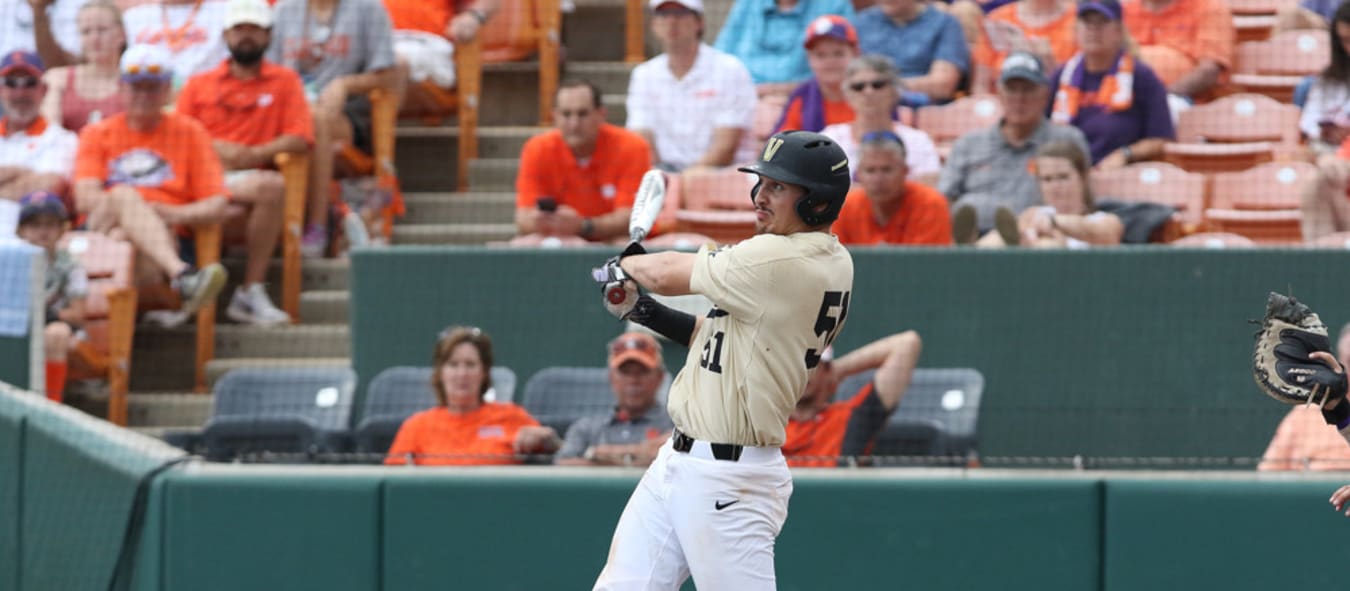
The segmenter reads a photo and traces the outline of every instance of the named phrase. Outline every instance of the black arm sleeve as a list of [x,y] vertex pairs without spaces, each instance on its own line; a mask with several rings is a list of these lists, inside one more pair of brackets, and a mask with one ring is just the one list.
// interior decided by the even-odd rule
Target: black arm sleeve
[[651,329],[673,341],[688,347],[697,321],[694,316],[673,309],[663,305],[648,295],[644,294],[639,297],[628,319],[636,323]]

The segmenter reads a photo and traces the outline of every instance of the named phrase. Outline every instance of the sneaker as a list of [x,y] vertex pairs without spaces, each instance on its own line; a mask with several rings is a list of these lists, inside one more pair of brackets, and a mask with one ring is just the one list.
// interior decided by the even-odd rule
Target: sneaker
[[994,222],[995,228],[1005,245],[1010,246],[1015,246],[1020,244],[1020,231],[1016,215],[1009,209],[1005,207],[1000,207],[995,211]]
[[301,241],[300,250],[303,258],[322,258],[325,254],[327,243],[327,232],[323,227],[316,225],[307,225]]
[[191,315],[178,310],[155,310],[146,312],[143,316],[143,323],[162,328],[175,328],[185,324],[190,320]]
[[193,314],[205,304],[214,300],[225,284],[227,277],[227,273],[224,267],[218,263],[214,263],[199,270],[185,272],[174,280],[174,287],[179,293],[182,300],[182,306],[180,311],[186,314]]
[[974,208],[968,205],[962,205],[953,213],[952,224],[953,239],[956,244],[973,244],[978,238],[977,213]]
[[360,215],[353,211],[349,211],[342,217],[342,228],[348,244],[348,250],[369,245],[370,241],[370,236],[363,219]]
[[288,314],[274,306],[261,283],[257,283],[247,288],[241,286],[234,291],[226,313],[227,317],[236,322],[243,324],[250,324],[258,326],[272,326],[288,324],[291,320]]

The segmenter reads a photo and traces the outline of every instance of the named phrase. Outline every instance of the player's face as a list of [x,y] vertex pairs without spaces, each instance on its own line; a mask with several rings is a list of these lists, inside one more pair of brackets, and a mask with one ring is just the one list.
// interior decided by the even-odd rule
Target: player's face
[[857,54],[857,50],[848,43],[832,38],[823,38],[815,41],[807,51],[808,63],[813,74],[822,86],[832,86],[842,81],[848,64]]
[[1085,213],[1084,193],[1085,189],[1084,180],[1069,160],[1065,158],[1049,157],[1040,157],[1035,160],[1036,175],[1044,204],[1054,207],[1060,214],[1079,215]]
[[447,406],[452,410],[462,411],[476,409],[480,404],[480,395],[487,373],[477,348],[471,343],[465,342],[456,346],[445,363],[441,366],[439,377],[446,396]]
[[807,226],[797,215],[795,205],[805,192],[802,187],[781,182],[759,174],[760,188],[754,200],[756,215],[756,234],[774,234],[785,235],[807,230]]
[[125,43],[125,33],[117,17],[108,8],[98,5],[87,7],[79,12],[76,22],[80,37],[82,55],[91,62],[102,62],[106,58],[116,59]]
[[654,404],[663,378],[663,371],[659,368],[650,368],[635,360],[630,360],[615,368],[610,370],[610,381],[619,407],[630,412],[644,412]]
[[574,150],[593,146],[599,130],[605,119],[604,110],[594,106],[594,98],[589,88],[583,86],[563,89],[558,93],[554,113],[555,126],[560,130],[567,145]]
[[54,250],[65,228],[65,222],[56,217],[48,215],[43,215],[19,226],[16,233],[23,240],[33,245],[44,249],[50,253]]
[[866,147],[861,152],[857,166],[857,182],[862,185],[869,199],[875,202],[883,202],[902,197],[908,169],[903,157],[898,151],[883,147]]

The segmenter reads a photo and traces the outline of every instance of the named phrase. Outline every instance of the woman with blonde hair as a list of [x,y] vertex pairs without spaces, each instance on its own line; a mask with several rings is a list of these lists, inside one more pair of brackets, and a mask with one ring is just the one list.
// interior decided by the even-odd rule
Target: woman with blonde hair
[[127,44],[120,10],[109,0],[92,0],[81,8],[77,16],[77,25],[81,42],[82,60],[79,64],[54,68],[46,72],[44,80],[50,88],[41,107],[43,117],[77,134],[84,126],[125,110],[125,101],[119,90],[119,59]]
[[1125,225],[1117,215],[1100,210],[1090,188],[1088,156],[1074,142],[1054,141],[1039,148],[1030,164],[1032,174],[1037,180],[1042,199],[1042,204],[1026,208],[1019,216],[1006,208],[999,208],[995,214],[995,230],[978,239],[977,246],[986,247],[1015,246],[1080,249],[1096,246],[1119,245],[1124,235]]

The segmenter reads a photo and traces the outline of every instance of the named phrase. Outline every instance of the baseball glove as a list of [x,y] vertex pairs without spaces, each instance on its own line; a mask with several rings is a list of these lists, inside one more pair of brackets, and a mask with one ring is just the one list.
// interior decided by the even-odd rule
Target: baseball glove
[[1346,374],[1336,372],[1325,364],[1309,357],[1314,352],[1331,352],[1326,325],[1307,306],[1292,298],[1273,292],[1269,294],[1261,330],[1257,332],[1253,362],[1253,372],[1256,383],[1265,393],[1275,399],[1288,404],[1306,404],[1315,403],[1319,406],[1334,398],[1344,397],[1347,386]]

